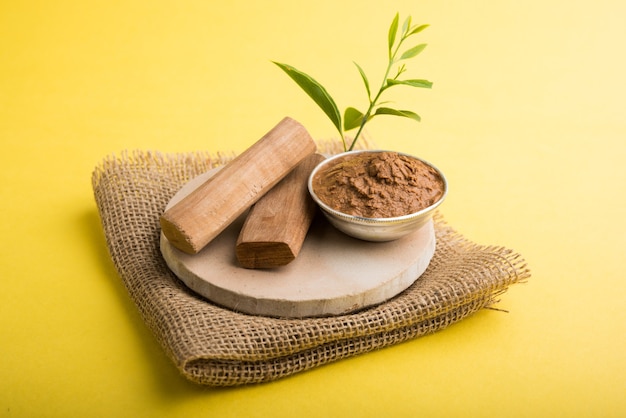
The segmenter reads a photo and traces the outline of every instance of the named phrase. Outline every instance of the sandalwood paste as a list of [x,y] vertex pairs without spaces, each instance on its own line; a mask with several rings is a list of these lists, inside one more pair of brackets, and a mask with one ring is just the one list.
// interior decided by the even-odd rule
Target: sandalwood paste
[[436,170],[419,160],[393,152],[381,152],[369,153],[347,154],[337,159],[319,171],[313,180],[313,188],[318,197],[329,206],[343,213],[368,218],[384,218],[401,216],[413,213],[423,209],[438,201],[443,195],[444,184],[442,179]]

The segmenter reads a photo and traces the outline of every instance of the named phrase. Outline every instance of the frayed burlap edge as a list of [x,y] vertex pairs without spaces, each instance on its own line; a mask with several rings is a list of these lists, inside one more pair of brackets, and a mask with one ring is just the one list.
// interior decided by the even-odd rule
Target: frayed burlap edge
[[[521,256],[506,248],[478,245],[466,239],[445,223],[441,215],[435,217],[437,249],[427,271],[406,291],[385,303],[354,314],[324,318],[284,319],[247,315],[214,305],[191,291],[169,270],[159,251],[159,217],[171,197],[190,179],[214,167],[225,164],[233,158],[232,154],[193,153],[166,155],[154,152],[136,151],[104,159],[93,172],[92,185],[109,252],[119,275],[147,325],[167,354],[184,376],[197,383],[216,386],[230,386],[271,381],[338,360],[385,347],[440,330],[486,307],[490,307],[510,285],[527,279],[531,274]],[[321,143],[318,150],[329,154],[337,151],[332,144]]]

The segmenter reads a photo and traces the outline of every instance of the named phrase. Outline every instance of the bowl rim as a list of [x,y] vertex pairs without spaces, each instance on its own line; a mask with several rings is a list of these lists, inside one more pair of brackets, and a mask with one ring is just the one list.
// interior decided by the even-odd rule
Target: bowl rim
[[[319,206],[323,210],[335,216],[353,223],[366,224],[382,224],[403,223],[419,217],[437,208],[445,199],[448,193],[448,183],[446,177],[440,169],[428,161],[410,154],[404,152],[381,149],[372,149],[370,150],[355,150],[342,152],[329,157],[317,164],[311,172],[308,178],[307,187],[310,195]],[[443,194],[436,202],[416,212],[399,216],[384,218],[372,218],[347,214],[334,209],[319,199],[313,189],[313,178],[321,168],[342,157],[358,154],[367,153],[382,153],[385,152],[390,152],[405,156],[419,161],[434,169],[442,180],[443,184]]]

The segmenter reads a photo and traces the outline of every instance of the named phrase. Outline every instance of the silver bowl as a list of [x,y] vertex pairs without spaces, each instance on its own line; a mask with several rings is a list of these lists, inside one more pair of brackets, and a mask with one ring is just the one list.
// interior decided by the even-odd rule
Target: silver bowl
[[408,154],[397,153],[406,156],[418,160],[434,169],[443,181],[443,193],[440,199],[433,204],[417,212],[401,216],[385,218],[370,218],[351,215],[335,210],[319,199],[313,189],[313,180],[316,174],[324,167],[336,160],[349,154],[386,152],[381,150],[362,150],[338,154],[328,158],[316,166],[308,178],[308,190],[312,198],[320,208],[323,214],[334,227],[348,235],[362,240],[380,242],[396,240],[417,230],[426,224],[432,217],[436,209],[446,197],[448,189],[447,180],[441,171],[429,162]]

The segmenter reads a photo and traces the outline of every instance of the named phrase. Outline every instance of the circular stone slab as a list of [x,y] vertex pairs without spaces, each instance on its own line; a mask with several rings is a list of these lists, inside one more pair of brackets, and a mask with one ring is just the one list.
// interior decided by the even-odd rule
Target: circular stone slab
[[[383,243],[362,241],[350,237],[335,229],[320,214],[313,222],[298,257],[288,265],[272,269],[247,269],[239,267],[234,248],[247,213],[240,217],[196,255],[189,255],[177,249],[161,234],[160,248],[167,265],[188,287],[216,304],[244,313],[276,317],[296,317],[325,316],[345,314],[386,301],[409,287],[426,269],[435,251],[435,234],[432,220],[419,230],[401,239]],[[170,201],[167,208],[172,206],[213,175],[214,169],[188,182]]]

